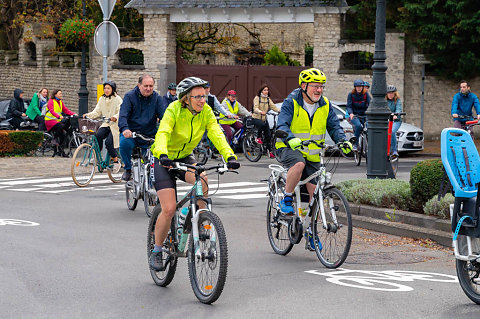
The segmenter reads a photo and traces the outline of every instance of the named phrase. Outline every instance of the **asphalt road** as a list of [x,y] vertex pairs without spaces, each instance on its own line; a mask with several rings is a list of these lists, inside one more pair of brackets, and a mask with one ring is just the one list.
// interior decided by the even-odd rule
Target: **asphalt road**
[[[273,254],[266,235],[264,187],[260,180],[268,176],[267,165],[271,162],[266,159],[257,164],[242,162],[241,174],[221,176],[219,192],[213,197],[214,209],[224,224],[228,240],[229,262],[227,282],[223,293],[217,302],[210,306],[199,303],[193,294],[188,277],[186,259],[180,260],[174,280],[167,288],[156,287],[150,277],[146,254],[147,220],[141,201],[134,212],[127,210],[122,185],[114,185],[99,176],[98,183],[81,190],[70,183],[67,176],[65,181],[38,180],[0,181],[0,200],[2,207],[0,214],[0,318],[148,318],[155,317],[236,318],[286,318],[299,317],[330,318],[334,317],[359,318],[479,318],[480,308],[467,299],[456,279],[452,250],[423,247],[414,241],[355,228],[351,252],[341,270],[328,270],[321,265],[314,253],[305,251],[303,241],[286,256]],[[362,169],[342,160],[335,173],[335,181],[353,178]],[[399,177],[403,180],[415,162],[417,158],[401,161]],[[18,226],[5,219],[17,219],[38,223],[34,226]],[[216,176],[212,176],[211,188],[215,190]]]

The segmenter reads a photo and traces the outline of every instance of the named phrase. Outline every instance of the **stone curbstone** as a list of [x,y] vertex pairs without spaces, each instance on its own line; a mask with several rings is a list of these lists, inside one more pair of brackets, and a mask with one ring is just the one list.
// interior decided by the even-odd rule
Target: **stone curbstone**
[[353,203],[349,203],[352,215],[353,225],[359,227],[395,235],[409,237],[430,239],[448,247],[452,245],[452,240],[451,225],[449,220],[445,220],[431,216],[405,211],[386,208],[379,208],[367,205],[360,205]]

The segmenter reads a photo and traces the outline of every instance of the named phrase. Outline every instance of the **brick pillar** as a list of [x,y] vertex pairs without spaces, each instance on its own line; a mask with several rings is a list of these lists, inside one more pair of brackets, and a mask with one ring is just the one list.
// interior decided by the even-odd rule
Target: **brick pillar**
[[[341,14],[337,13],[327,13],[317,14],[314,15],[314,43],[313,62],[313,66],[323,71],[327,76],[327,82],[329,76],[337,77],[337,71],[338,71],[341,54],[338,41],[341,37]],[[336,63],[332,63],[332,61],[336,61]]]
[[171,23],[168,14],[146,14],[144,17],[144,51],[143,49],[144,58],[145,72],[150,73],[156,78],[156,89],[161,94],[165,94],[167,86],[169,82],[176,82],[176,36],[175,25]]

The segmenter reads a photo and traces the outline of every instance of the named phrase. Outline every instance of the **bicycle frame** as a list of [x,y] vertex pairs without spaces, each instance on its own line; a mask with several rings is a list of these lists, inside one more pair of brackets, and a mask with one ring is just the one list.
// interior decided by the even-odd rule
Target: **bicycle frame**
[[[331,178],[331,173],[327,172],[323,159],[325,152],[325,148],[322,148],[320,156],[320,169],[306,178],[298,183],[294,190],[296,199],[296,208],[295,216],[300,218],[305,230],[308,225],[309,221],[307,217],[312,217],[311,213],[316,200],[321,204],[323,201],[323,190],[330,184]],[[306,214],[302,214],[301,195],[301,191],[300,189],[302,185],[306,185],[309,181],[319,176],[313,195],[310,199],[307,207],[308,211]],[[277,181],[280,176],[286,179],[287,170],[284,167],[277,164],[270,164],[271,174],[273,180],[275,184],[275,189],[278,189]],[[327,226],[324,205],[319,205],[323,226],[326,230]],[[332,211],[332,218],[335,224],[338,223],[334,209]],[[274,195],[276,203],[281,202],[277,194]],[[330,197],[329,201],[334,201]],[[332,207],[332,203],[330,203],[330,207]]]

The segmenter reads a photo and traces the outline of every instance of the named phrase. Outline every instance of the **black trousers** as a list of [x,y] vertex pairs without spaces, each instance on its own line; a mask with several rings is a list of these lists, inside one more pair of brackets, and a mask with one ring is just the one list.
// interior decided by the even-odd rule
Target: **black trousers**
[[265,139],[264,143],[267,143],[267,146],[271,145],[269,144],[271,137],[271,132],[267,121],[261,121],[263,120],[253,118],[252,121],[255,126],[259,131],[260,133],[263,132],[263,137],[264,135]]
[[64,144],[66,136],[65,127],[63,123],[61,122],[60,122],[56,124],[56,125],[52,127],[50,131],[56,139],[59,144],[59,146],[64,147]]
[[108,152],[111,158],[113,158],[117,157],[117,153],[114,147],[113,138],[113,136],[111,132],[110,127],[100,127],[97,132],[96,134],[96,138],[97,138],[99,145],[101,151],[103,147],[103,142],[105,139],[105,144]]
[[12,117],[9,123],[13,126],[14,129],[20,129],[20,125],[23,121],[23,119],[18,117]]

